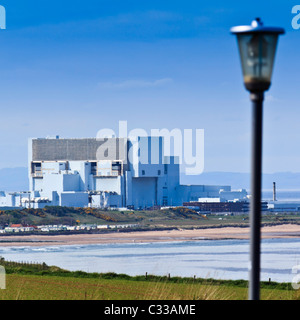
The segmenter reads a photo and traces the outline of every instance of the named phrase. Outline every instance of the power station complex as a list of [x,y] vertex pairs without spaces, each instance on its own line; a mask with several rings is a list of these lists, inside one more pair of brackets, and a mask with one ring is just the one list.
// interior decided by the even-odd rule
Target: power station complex
[[187,202],[203,200],[210,202],[230,202],[247,200],[247,194],[246,190],[232,191],[230,186],[186,185],[180,185],[180,165],[177,157],[164,157],[164,137],[138,137],[134,139],[130,138],[112,138],[98,139],[94,138],[68,139],[62,139],[57,136],[52,138],[34,138],[29,140],[28,155],[29,190],[21,192],[0,192],[0,207],[21,207],[42,208],[46,206],[93,207],[106,208],[110,207],[140,209],[156,206],[180,206]]

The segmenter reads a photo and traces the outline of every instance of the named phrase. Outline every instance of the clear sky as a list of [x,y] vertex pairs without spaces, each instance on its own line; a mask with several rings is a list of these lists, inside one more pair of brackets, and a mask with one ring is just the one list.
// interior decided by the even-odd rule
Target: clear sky
[[248,24],[256,17],[261,17],[266,25],[285,27],[286,34],[280,38],[276,58],[272,86],[266,95],[264,114],[264,173],[283,171],[300,172],[300,106],[299,102],[300,46],[300,30],[292,30],[291,21],[294,16],[291,11],[297,1],[250,1],[134,0],[50,0],[0,0],[0,4],[6,7],[7,30],[0,30],[0,97],[1,115],[0,138],[0,168],[22,166],[27,166],[27,138],[32,137],[44,137],[50,135],[59,135],[63,137],[94,137],[101,128],[111,128],[117,131],[120,120],[127,120],[129,129],[142,128],[148,131],[154,128],[205,129],[205,171],[221,171],[250,172],[251,107],[248,94],[243,87],[236,40],[229,32],[230,26]]

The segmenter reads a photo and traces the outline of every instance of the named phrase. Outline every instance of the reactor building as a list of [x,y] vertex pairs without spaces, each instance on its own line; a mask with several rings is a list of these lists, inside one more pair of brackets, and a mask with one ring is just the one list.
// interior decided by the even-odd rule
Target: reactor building
[[248,198],[245,190],[232,191],[230,186],[190,185],[180,185],[180,165],[177,157],[164,155],[164,138],[160,137],[112,138],[68,138],[64,139],[57,136],[52,138],[35,138],[29,139],[28,150],[28,164],[29,190],[25,192],[0,192],[0,207],[19,207],[42,208],[46,206],[52,206],[116,208],[142,209],[157,206],[179,206],[187,202],[216,198],[226,201],[241,200]]

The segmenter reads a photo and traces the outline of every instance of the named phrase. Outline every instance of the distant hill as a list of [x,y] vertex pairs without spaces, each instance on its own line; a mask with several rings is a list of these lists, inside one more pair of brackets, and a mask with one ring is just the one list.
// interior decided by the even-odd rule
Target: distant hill
[[[243,188],[249,190],[250,188],[250,173],[226,172],[205,172],[199,175],[188,175],[181,174],[180,178],[181,184],[188,184],[193,185],[197,184],[218,185],[230,185],[234,189],[239,189]],[[15,168],[6,168],[0,169],[0,191],[23,191],[28,190],[28,172],[26,167],[19,167]],[[278,172],[280,173],[264,174],[263,177],[263,189],[267,190],[271,190],[273,185],[273,181],[276,182],[277,189],[286,190],[300,190],[300,173],[284,172]]]
[[[197,184],[218,185],[230,185],[234,189],[239,189],[243,188],[249,190],[250,188],[250,173],[224,172],[205,172],[200,175],[196,175],[194,176],[181,174],[181,184],[188,184],[193,185]],[[280,173],[263,174],[263,190],[271,190],[273,187],[273,182],[276,182],[276,188],[283,190],[300,190],[300,173],[282,172],[278,172]]]

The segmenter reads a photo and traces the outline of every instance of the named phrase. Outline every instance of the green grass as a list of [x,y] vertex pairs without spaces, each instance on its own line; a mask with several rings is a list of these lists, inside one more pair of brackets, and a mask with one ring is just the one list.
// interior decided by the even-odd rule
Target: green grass
[[[224,280],[200,279],[173,277],[165,277],[150,275],[145,275],[132,277],[124,274],[107,273],[103,274],[94,273],[90,273],[79,271],[72,272],[53,266],[48,266],[44,264],[36,264],[9,262],[2,260],[1,263],[6,269],[6,290],[0,290],[0,300],[246,300],[248,295],[248,282],[243,280]],[[300,300],[300,290],[293,290],[290,284],[283,284],[272,282],[261,282],[261,298],[264,300]]]
[[[203,281],[202,283],[180,282],[171,282],[163,280],[156,281],[121,279],[106,279],[101,277],[95,278],[65,277],[64,276],[7,274],[6,285],[7,289],[0,291],[0,299],[3,300],[247,300],[248,288],[226,284],[218,284],[209,280]],[[263,288],[261,291],[261,299],[266,300],[300,300],[299,291],[292,290],[271,288],[269,289]]]

